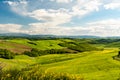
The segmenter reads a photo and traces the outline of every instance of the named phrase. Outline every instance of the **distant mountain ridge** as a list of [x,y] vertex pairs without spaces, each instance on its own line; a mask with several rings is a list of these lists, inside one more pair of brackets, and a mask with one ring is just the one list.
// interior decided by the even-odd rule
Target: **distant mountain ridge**
[[72,34],[72,36],[64,35],[60,36],[62,35],[32,35],[21,33],[1,33],[0,36],[5,37],[27,37],[40,38],[101,38],[99,36],[95,36],[87,35],[77,35],[73,36]]

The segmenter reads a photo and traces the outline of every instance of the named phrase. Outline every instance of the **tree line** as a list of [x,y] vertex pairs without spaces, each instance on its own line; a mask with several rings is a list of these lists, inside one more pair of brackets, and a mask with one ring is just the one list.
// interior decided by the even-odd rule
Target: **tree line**
[[13,59],[15,55],[16,54],[6,49],[0,49],[0,58],[11,59]]
[[25,51],[23,54],[27,55],[31,57],[35,57],[43,55],[52,54],[61,54],[70,53],[72,52],[66,49],[57,49],[43,50],[39,50],[34,48],[32,49],[30,50],[32,51]]

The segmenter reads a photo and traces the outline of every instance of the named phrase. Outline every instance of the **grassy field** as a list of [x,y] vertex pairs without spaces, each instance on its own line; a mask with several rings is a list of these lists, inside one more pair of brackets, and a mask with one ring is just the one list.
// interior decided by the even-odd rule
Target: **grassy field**
[[[27,68],[36,69],[36,72],[43,70],[46,73],[52,73],[50,72],[59,73],[64,73],[71,74],[68,76],[74,75],[79,77],[83,79],[84,80],[120,80],[120,61],[114,60],[113,57],[117,55],[119,50],[119,42],[108,43],[108,44],[106,43],[88,44],[96,47],[104,50],[92,51],[94,50],[90,51],[80,52],[72,54],[73,53],[61,54],[49,54],[41,56],[35,57],[30,57],[21,53],[25,51],[29,51],[33,48],[35,48],[39,50],[43,50],[58,49],[62,49],[66,47],[58,45],[61,43],[67,43],[67,45],[75,45],[74,42],[78,43],[76,44],[82,43],[82,46],[84,43],[88,43],[91,41],[95,42],[93,41],[95,40],[76,40],[66,39],[48,40],[37,40],[19,39],[11,39],[7,40],[0,40],[0,48],[9,50],[16,53],[18,53],[21,55],[15,55],[15,58],[13,59],[6,59],[0,58],[0,67],[3,67],[3,71],[15,69],[20,70]],[[91,48],[86,45],[85,45],[82,47]],[[39,68],[34,67],[36,66],[39,66]]]
[[21,53],[25,51],[28,51],[32,48],[28,46],[23,44],[13,42],[5,40],[1,40],[0,43],[0,48],[3,49],[7,49],[13,52],[17,53]]
[[[62,48],[62,47],[58,45],[61,41],[59,40],[43,40],[31,41],[26,39],[22,40],[24,39],[15,39],[17,40],[13,39],[15,40],[10,40],[10,42],[12,42],[25,45],[28,46],[32,47],[30,48],[44,49],[42,50],[47,49],[58,49]],[[36,44],[36,45],[28,43],[31,42],[32,42]]]
[[[35,48],[41,50],[56,49],[60,49],[64,48],[58,45],[58,44],[62,42],[61,40],[41,40],[33,41],[26,39],[13,39],[11,40],[0,40],[0,48],[5,49],[7,49],[13,52],[21,54],[21,53],[25,51],[29,51],[33,48]],[[30,44],[30,43],[34,43],[35,44]]]
[[52,72],[50,71],[57,72],[68,73],[76,75],[81,77],[85,79],[83,80],[119,80],[120,78],[120,62],[116,60],[113,60],[113,56],[117,55],[118,51],[118,49],[116,48],[107,48],[103,51],[96,51],[86,52],[75,54],[56,54],[41,56],[33,58],[34,57],[30,57],[23,55],[19,55],[15,57],[15,59],[8,60],[0,58],[0,62],[2,62],[2,65],[5,66],[4,69],[9,69],[16,68],[21,69],[25,67],[37,65],[41,66],[40,67],[39,69],[43,69],[44,68],[46,72]]

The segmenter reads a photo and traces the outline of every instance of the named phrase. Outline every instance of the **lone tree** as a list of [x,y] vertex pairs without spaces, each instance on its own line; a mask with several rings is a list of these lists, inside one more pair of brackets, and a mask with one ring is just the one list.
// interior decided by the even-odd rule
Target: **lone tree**
[[120,50],[118,53],[118,57],[120,57]]

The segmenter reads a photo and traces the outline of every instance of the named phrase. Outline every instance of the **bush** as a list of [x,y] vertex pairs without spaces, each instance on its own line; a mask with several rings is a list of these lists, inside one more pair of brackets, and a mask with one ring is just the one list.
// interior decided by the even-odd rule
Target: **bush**
[[120,58],[120,51],[119,51],[117,56]]
[[39,51],[36,49],[32,49],[31,52],[27,51],[26,50],[23,54],[27,55],[31,57],[35,57],[39,56]]
[[14,53],[13,53],[10,51],[6,49],[0,49],[0,58],[11,59],[15,58],[14,57]]

